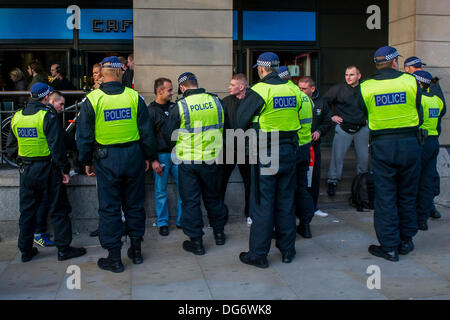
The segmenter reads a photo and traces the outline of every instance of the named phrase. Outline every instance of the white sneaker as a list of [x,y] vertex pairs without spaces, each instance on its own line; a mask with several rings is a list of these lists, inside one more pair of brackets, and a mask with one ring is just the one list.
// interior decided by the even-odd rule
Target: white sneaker
[[327,217],[328,215],[329,214],[320,210],[317,210],[315,213],[316,216],[323,217]]
[[247,225],[249,228],[252,224],[252,220],[249,216],[247,219]]

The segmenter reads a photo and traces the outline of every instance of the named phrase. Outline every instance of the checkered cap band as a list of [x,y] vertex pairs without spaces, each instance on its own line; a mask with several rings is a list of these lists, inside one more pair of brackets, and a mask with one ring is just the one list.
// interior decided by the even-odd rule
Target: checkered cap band
[[374,61],[377,63],[382,62],[386,62],[394,59],[399,56],[399,55],[398,51],[396,51],[392,53],[385,56],[385,59],[378,59],[374,58]]
[[421,59],[418,58],[418,59],[413,60],[406,63],[405,62],[405,66],[411,66],[417,64],[423,64],[421,60]]
[[423,77],[416,74],[413,74],[419,82],[421,82],[427,84],[431,84],[431,79],[428,79]]
[[275,66],[275,67],[279,65],[279,61],[275,60],[271,61],[267,61],[257,60],[257,65],[259,66],[270,67]]
[[107,63],[102,64],[102,68],[122,68],[122,63],[112,62],[114,63],[105,62]]
[[289,71],[287,70],[285,71],[284,71],[280,73],[279,72],[279,77],[283,79],[284,78],[286,78],[290,76]]
[[178,85],[179,85],[188,79],[188,76],[185,76],[181,77],[178,81]]
[[54,91],[50,88],[52,87],[48,87],[46,91],[38,94],[38,96],[37,94],[38,98],[41,98],[39,99],[43,98],[52,92]]

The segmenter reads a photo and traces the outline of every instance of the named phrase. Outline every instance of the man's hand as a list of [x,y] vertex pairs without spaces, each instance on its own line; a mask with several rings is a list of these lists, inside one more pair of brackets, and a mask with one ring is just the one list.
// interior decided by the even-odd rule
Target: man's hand
[[338,124],[342,124],[343,120],[342,118],[336,115],[337,116],[334,116],[331,118],[333,122],[337,123]]
[[162,168],[159,162],[160,161],[154,160],[152,163],[152,167],[153,171],[154,171],[160,176],[162,176],[163,172],[163,166]]
[[95,177],[95,170],[94,165],[87,165],[89,166],[85,166],[85,172],[87,176],[91,177]]
[[316,132],[312,133],[312,139],[313,141],[317,141],[320,137],[321,135],[319,131],[314,131]]
[[149,160],[145,160],[145,172],[148,172],[150,168],[150,161]]
[[62,177],[62,183],[64,184],[68,184],[70,180],[70,175],[68,174],[63,174]]

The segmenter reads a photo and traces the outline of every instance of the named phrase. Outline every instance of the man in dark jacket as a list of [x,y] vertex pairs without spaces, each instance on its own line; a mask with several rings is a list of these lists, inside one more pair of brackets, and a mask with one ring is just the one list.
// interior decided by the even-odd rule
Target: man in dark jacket
[[334,196],[337,188],[337,185],[341,178],[344,159],[350,145],[353,141],[357,158],[357,174],[368,172],[368,158],[369,130],[367,126],[367,119],[362,110],[358,96],[359,92],[359,82],[361,78],[361,74],[359,70],[356,66],[350,66],[346,68],[345,78],[346,82],[340,83],[330,88],[323,98],[325,99],[330,106],[332,111],[332,121],[336,123],[335,134],[333,141],[332,151],[330,165],[328,173],[328,196]]
[[[169,173],[174,180],[178,188],[178,165],[172,162],[171,155],[171,142],[166,141],[162,133],[162,127],[165,121],[168,117],[170,108],[175,105],[170,101],[174,93],[171,80],[166,78],[157,78],[154,84],[154,91],[156,95],[156,99],[148,107],[149,114],[154,128],[157,141],[158,160],[153,162],[152,167],[155,172],[155,203],[157,218],[157,225],[161,236],[167,236],[169,232],[168,224],[169,214],[167,203],[167,188]],[[176,224],[178,228],[181,228],[181,215],[182,211],[181,204],[181,198],[178,194],[177,209],[177,217]]]
[[133,54],[129,54],[127,59],[128,63],[127,68],[124,73],[123,76],[122,80],[122,84],[127,87],[135,89],[134,88],[134,56]]
[[320,151],[321,138],[329,132],[332,126],[330,111],[327,103],[323,98],[319,96],[319,92],[316,87],[315,83],[311,77],[303,77],[299,79],[298,85],[301,90],[309,96],[314,101],[313,114],[313,119],[311,131],[312,133],[312,144],[314,152],[314,163],[312,177],[311,186],[308,190],[313,198],[315,215],[322,217],[327,217],[328,214],[318,209],[317,204],[320,191],[321,160],[321,149]]

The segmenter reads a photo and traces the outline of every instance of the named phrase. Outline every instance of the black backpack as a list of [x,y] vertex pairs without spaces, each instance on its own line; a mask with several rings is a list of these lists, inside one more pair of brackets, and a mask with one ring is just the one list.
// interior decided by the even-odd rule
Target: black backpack
[[349,200],[351,205],[354,206],[357,210],[361,212],[365,209],[374,209],[374,188],[373,175],[372,171],[367,173],[362,173],[357,175],[354,179],[352,183],[351,196]]

